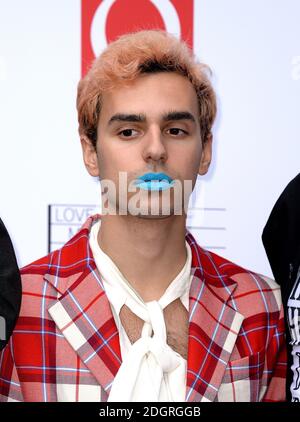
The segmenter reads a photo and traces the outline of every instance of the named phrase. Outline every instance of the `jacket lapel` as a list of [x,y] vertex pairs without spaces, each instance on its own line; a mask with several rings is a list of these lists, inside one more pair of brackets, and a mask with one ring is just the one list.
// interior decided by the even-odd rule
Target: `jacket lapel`
[[210,253],[199,247],[192,235],[188,234],[187,239],[192,249],[192,278],[189,305],[189,329],[187,375],[186,401],[214,401],[218,392],[225,370],[244,317],[240,314],[227,303],[231,297],[236,287],[236,282],[229,278]]
[[62,249],[60,254],[55,257],[52,266],[55,270],[56,274],[51,274],[51,267],[46,279],[56,287],[59,293],[58,300],[48,310],[54,321],[68,342],[91,372],[105,391],[109,394],[113,380],[121,364],[121,356],[118,333],[108,300],[106,295],[88,243],[88,235],[90,227],[94,218],[90,218],[82,230]]

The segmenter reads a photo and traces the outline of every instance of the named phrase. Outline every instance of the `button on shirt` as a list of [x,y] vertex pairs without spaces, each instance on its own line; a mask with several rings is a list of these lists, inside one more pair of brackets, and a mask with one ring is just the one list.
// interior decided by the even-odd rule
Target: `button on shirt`
[[[192,253],[189,245],[186,241],[187,259],[185,265],[168,287],[161,298],[157,301],[145,302],[130,284],[107,254],[101,250],[97,238],[101,223],[99,219],[92,227],[89,240],[93,255],[104,286],[105,291],[111,306],[112,312],[119,334],[122,363],[115,377],[109,394],[108,401],[134,402],[139,401],[161,401],[172,402],[185,401],[186,385],[186,373],[187,361],[167,344],[167,336],[163,309],[179,297],[188,312],[189,308],[189,291],[192,278],[191,269]],[[141,337],[132,345],[120,320],[120,312],[123,305],[127,306],[131,311],[144,321]]]

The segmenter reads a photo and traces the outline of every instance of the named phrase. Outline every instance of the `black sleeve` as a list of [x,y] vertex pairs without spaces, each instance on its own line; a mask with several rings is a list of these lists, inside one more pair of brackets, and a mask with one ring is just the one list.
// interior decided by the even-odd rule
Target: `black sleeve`
[[262,239],[275,279],[281,286],[284,304],[286,304],[289,295],[295,281],[300,263],[300,174],[289,183],[277,201],[271,213],[263,232]]
[[19,313],[21,302],[21,282],[20,275],[13,247],[8,233],[1,219],[0,220],[0,350],[6,345],[15,325]]

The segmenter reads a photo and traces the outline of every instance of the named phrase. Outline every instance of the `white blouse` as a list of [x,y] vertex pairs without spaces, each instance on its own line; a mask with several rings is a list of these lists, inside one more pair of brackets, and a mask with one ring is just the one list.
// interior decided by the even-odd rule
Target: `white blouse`
[[[177,298],[181,300],[188,312],[189,308],[189,294],[191,279],[191,264],[192,256],[190,247],[186,240],[187,259],[183,268],[170,284],[163,295],[158,301],[144,302],[140,296],[129,283],[108,255],[103,252],[98,243],[97,236],[100,228],[101,220],[98,220],[92,227],[89,240],[91,249],[105,289],[119,333],[122,363],[114,379],[108,399],[111,402],[128,402],[149,401],[157,402],[161,401],[172,402],[185,401],[186,385],[186,371],[187,361],[167,344],[167,337],[163,309]],[[140,318],[145,321],[140,339],[132,345],[120,320],[120,310],[124,304]]]

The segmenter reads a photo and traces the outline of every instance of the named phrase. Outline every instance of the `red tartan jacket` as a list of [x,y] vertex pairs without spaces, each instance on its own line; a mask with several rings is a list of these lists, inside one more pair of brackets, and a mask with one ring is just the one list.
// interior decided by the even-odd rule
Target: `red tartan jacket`
[[[89,218],[80,231],[60,249],[22,269],[23,294],[20,315],[12,337],[0,355],[0,401],[107,401],[111,386],[122,361],[118,333],[107,297],[89,245],[89,233],[92,223],[98,216]],[[213,253],[206,251],[198,245],[191,233],[187,229],[186,239],[192,249],[192,280],[189,298],[189,317],[186,401],[285,401],[286,353],[283,312],[279,287],[273,280],[244,269]]]

